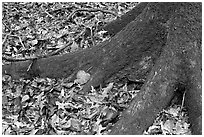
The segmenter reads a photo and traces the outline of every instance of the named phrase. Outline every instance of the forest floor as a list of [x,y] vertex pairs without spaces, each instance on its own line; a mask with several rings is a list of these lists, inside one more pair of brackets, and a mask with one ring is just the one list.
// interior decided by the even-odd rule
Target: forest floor
[[[68,78],[63,79],[35,78],[31,80],[25,79],[13,80],[9,75],[2,75],[2,134],[11,135],[32,135],[34,134],[45,135],[84,134],[107,134],[113,125],[120,117],[120,113],[128,107],[131,101],[137,94],[140,90],[134,90],[126,85],[121,85],[114,83],[110,83],[104,87],[97,89],[92,88],[87,95],[82,96],[77,93],[89,79],[90,75],[83,71],[78,71],[76,80],[72,81]],[[114,20],[132,9],[138,3],[94,3],[90,2],[82,3],[73,3],[16,3],[12,2],[10,3],[2,3],[2,24],[2,52],[3,60],[2,65],[9,63],[9,61],[25,60],[35,58],[62,54],[76,51],[82,49],[93,47],[106,40],[110,39],[109,34],[103,30],[103,26]],[[188,117],[182,104],[178,105],[172,103],[172,105],[159,113],[157,118],[153,124],[144,134],[191,134],[189,128]],[[185,99],[185,94],[183,100]]]

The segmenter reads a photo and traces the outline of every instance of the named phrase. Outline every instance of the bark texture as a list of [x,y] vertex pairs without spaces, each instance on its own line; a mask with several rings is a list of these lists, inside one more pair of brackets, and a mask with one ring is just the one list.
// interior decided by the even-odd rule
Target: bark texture
[[147,5],[149,3],[143,2],[141,3],[140,3],[136,6],[130,11],[123,15],[119,18],[106,25],[105,25],[103,29],[107,31],[108,31],[108,33],[112,36],[113,36],[123,29],[126,25],[135,19],[136,19],[136,17],[142,13],[144,9]]
[[[115,28],[125,26],[122,30],[118,29],[114,30],[112,34],[118,33],[108,41],[92,48],[79,51],[72,53],[40,59],[32,61],[17,62],[3,66],[3,73],[9,74],[16,79],[23,77],[26,78],[31,78],[36,76],[43,77],[57,78],[68,77],[74,79],[76,74],[79,70],[83,70],[91,74],[91,79],[84,86],[83,93],[90,89],[90,86],[98,86],[103,83],[107,83],[111,81],[116,82],[126,79],[130,81],[144,83],[141,90],[131,103],[129,108],[122,113],[119,120],[109,134],[142,134],[152,123],[155,118],[157,113],[167,106],[175,95],[176,92],[180,92],[185,93],[185,106],[187,107],[192,127],[191,127],[193,134],[202,134],[202,89],[201,84],[202,80],[201,71],[202,73],[201,54],[202,56],[201,47],[201,18],[202,8],[201,3],[141,3],[140,7],[130,14],[126,16],[131,18],[128,24],[122,25],[119,23],[115,23]],[[123,17],[122,22],[126,22]],[[136,18],[132,21],[135,16]]]
[[139,94],[135,98],[128,109],[121,115],[121,118],[117,124],[113,128],[110,134],[142,134],[144,130],[148,128],[151,124],[160,110],[166,106],[168,102],[172,99],[174,92],[178,92],[177,89],[182,87],[184,93],[186,90],[186,101],[185,103],[189,111],[190,120],[192,123],[192,130],[193,134],[201,134],[202,129],[201,124],[202,110],[201,106],[202,101],[201,80],[201,40],[201,15],[199,15],[201,12],[201,5],[197,4],[181,4],[181,7],[177,9],[167,24],[169,27],[167,41],[166,45],[160,57],[157,61],[141,90]]

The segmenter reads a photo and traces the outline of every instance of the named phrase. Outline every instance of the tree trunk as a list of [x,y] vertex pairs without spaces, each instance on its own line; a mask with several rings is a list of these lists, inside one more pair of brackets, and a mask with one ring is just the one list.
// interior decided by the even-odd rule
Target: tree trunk
[[[179,92],[177,89],[182,87],[184,93],[186,91],[187,98],[185,103],[189,111],[190,120],[192,123],[192,132],[195,134],[201,134],[201,114],[202,116],[201,109],[202,111],[201,104],[202,102],[201,93],[201,38],[201,19],[199,13],[201,13],[198,5],[182,4],[181,8],[179,8],[168,22],[169,28],[166,46],[164,48],[162,54],[156,63],[141,90],[139,94],[135,97],[130,106],[121,116],[121,118],[118,122],[113,128],[110,134],[142,134],[144,130],[148,128],[151,124],[160,110],[169,104],[166,103],[170,102],[173,96],[174,92]],[[196,20],[200,22],[190,22]],[[197,17],[194,15],[198,15]]]
[[131,10],[125,14],[123,15],[119,18],[115,20],[114,20],[106,25],[105,25],[103,29],[107,31],[108,31],[108,33],[112,36],[113,36],[123,29],[126,25],[135,19],[136,19],[137,16],[141,14],[144,9],[147,5],[147,4],[149,4],[144,2],[140,3]]
[[186,92],[185,104],[187,108],[192,126],[192,130],[193,134],[201,134],[202,127],[201,126],[202,111],[201,106],[202,102],[201,93],[201,73],[202,69],[201,60],[201,12],[201,3],[147,3],[140,15],[135,14],[136,19],[130,23],[119,32],[116,29],[117,34],[110,40],[92,48],[79,51],[72,53],[40,59],[33,61],[16,62],[9,65],[3,65],[3,73],[9,74],[16,79],[21,77],[30,78],[37,76],[54,78],[69,77],[74,79],[76,74],[79,70],[83,70],[91,74],[91,79],[84,85],[83,92],[89,90],[91,85],[96,87],[103,83],[107,83],[111,81],[116,82],[126,79],[135,82],[145,82],[137,96],[132,101],[129,108],[123,112],[120,118],[109,134],[142,134],[152,123],[155,118],[157,113],[168,105],[176,92],[182,92],[177,89],[183,89],[182,93]]

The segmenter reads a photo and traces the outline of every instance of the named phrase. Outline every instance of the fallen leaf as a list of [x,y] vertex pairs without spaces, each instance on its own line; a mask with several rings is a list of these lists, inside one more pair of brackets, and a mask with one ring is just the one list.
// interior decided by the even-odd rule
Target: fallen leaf
[[77,43],[73,41],[72,45],[71,46],[71,52],[77,51],[79,47]]
[[78,78],[74,81],[74,83],[81,84],[81,85],[87,83],[88,82],[90,78],[90,74],[85,72],[86,71],[81,70],[79,71],[78,72],[76,77]]
[[173,115],[174,117],[178,116],[179,112],[179,109],[175,108],[170,108],[168,111],[168,113]]
[[174,121],[171,120],[167,120],[162,127],[163,132],[165,133],[166,131],[172,133],[173,131],[174,125]]
[[103,89],[103,95],[107,95],[109,91],[113,88],[113,83],[109,83],[107,87]]
[[30,96],[26,95],[22,97],[22,102],[24,102],[30,98],[28,97]]
[[38,42],[38,40],[36,39],[34,40],[32,40],[31,43],[32,46],[36,45]]
[[76,119],[71,119],[71,123],[72,127],[78,131],[82,130],[81,129],[80,121]]
[[105,108],[107,109],[103,110],[103,115],[105,115],[104,121],[105,120],[110,120],[115,118],[118,114],[118,112],[117,111],[110,108]]

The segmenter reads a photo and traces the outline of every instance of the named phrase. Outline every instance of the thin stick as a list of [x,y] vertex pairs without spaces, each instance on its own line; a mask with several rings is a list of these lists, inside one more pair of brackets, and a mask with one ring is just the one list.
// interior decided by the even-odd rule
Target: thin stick
[[2,33],[2,35],[6,35],[14,37],[19,37],[16,35],[12,35],[9,33],[10,34],[4,33]]
[[6,41],[8,36],[13,32],[11,31],[7,34],[6,35],[3,41],[2,42],[2,47],[4,45],[5,41]]
[[24,49],[25,47],[25,45],[24,45],[20,36],[18,36],[20,42],[23,47]]
[[5,56],[2,56],[2,59],[7,61],[14,62],[20,61],[33,60],[38,58],[36,57],[28,57],[16,58],[7,56],[3,55]]
[[183,109],[185,98],[186,90],[183,94],[182,104],[181,107],[181,111]]
[[2,60],[3,59],[7,61],[14,62],[22,61],[31,60],[43,58],[56,55],[57,54],[63,50],[67,47],[73,43],[71,42],[69,42],[69,43],[57,50],[49,54],[45,55],[38,56],[34,57],[26,57],[16,58],[3,55],[5,56],[2,56]]
[[[6,37],[10,36],[13,37],[17,37],[19,40],[22,46],[25,48],[25,46],[22,41],[21,37],[16,35],[11,35],[11,31],[9,34],[3,33],[1,34],[6,35]],[[3,45],[4,40],[2,43]]]
[[92,12],[98,12],[99,11],[105,13],[111,14],[115,16],[117,16],[119,15],[111,11],[99,9],[78,9],[76,10],[69,15],[72,16],[77,12],[83,11]]
[[55,17],[48,12],[46,11],[44,12],[50,17],[54,19]]
[[59,49],[47,55],[43,56],[44,57],[52,56],[57,54],[63,50],[67,47],[73,43],[71,42],[69,42],[69,43],[65,45]]
[[[99,11],[104,13],[108,13],[113,15],[117,17],[118,17],[118,14],[115,13],[107,10],[97,9],[78,9],[74,11],[68,16],[68,19],[67,17],[66,21],[69,20],[73,17],[74,14],[81,11],[94,12],[98,12]],[[64,23],[65,21],[61,22]]]

